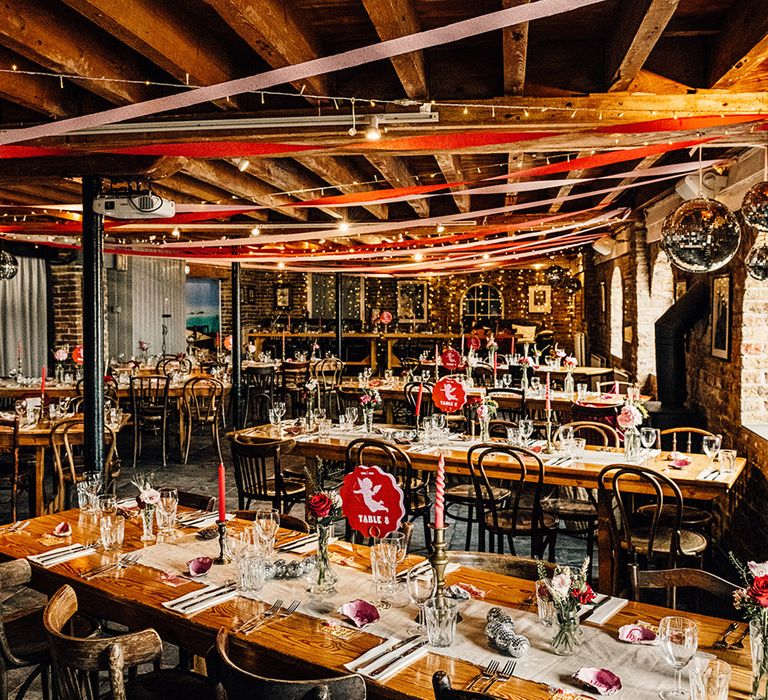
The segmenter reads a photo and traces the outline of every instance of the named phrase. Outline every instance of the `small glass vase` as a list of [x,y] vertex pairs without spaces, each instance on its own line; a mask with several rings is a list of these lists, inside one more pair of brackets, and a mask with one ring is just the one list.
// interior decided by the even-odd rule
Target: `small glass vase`
[[565,376],[564,381],[564,391],[567,395],[572,396],[575,392],[575,385],[574,380],[573,373],[572,369],[568,369]]
[[155,510],[155,506],[151,505],[145,504],[141,512],[142,516],[143,533],[142,534],[141,541],[153,541],[155,538],[154,532]]
[[752,620],[749,625],[750,631],[750,641],[752,665],[752,686],[751,699],[756,700],[768,700],[768,617],[761,620]]
[[55,381],[59,384],[64,384],[64,366],[62,362],[57,362],[55,368]]
[[561,656],[570,656],[578,652],[581,648],[583,632],[580,627],[580,620],[577,613],[577,609],[566,613],[560,612],[557,613],[554,627],[554,634],[551,642],[551,646],[554,653]]
[[371,409],[363,409],[364,428],[364,432],[368,434],[373,433],[373,425],[374,411]]
[[627,428],[624,433],[624,441],[625,461],[628,463],[638,464],[641,458],[641,449],[640,434],[636,427]]
[[315,567],[310,573],[308,578],[310,586],[308,590],[313,596],[328,597],[336,593],[336,585],[339,576],[333,571],[329,558],[328,545],[334,530],[333,524],[325,525],[318,523],[316,527],[318,538],[318,546]]
[[490,442],[489,428],[490,422],[487,418],[485,419],[480,419],[479,423],[480,427],[480,442]]

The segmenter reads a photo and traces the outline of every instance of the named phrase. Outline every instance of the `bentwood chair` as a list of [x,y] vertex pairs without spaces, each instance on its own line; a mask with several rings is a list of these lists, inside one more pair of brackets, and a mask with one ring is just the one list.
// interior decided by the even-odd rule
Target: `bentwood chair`
[[604,381],[596,383],[596,390],[600,393],[613,393],[616,386],[621,394],[627,394],[627,387],[634,387],[636,383],[625,381]]
[[167,355],[163,357],[156,363],[155,372],[162,375],[169,376],[175,373],[179,373],[185,375],[189,375],[192,371],[192,364],[191,360],[183,354],[177,355]]
[[303,481],[284,475],[281,466],[281,440],[258,439],[242,440],[234,436],[230,442],[234,462],[235,478],[238,494],[238,506],[240,510],[248,509],[253,501],[268,501],[280,512],[288,512],[293,505],[302,501],[306,495],[306,486]]
[[183,462],[187,465],[192,438],[195,428],[208,430],[217,453],[219,462],[223,461],[220,444],[219,433],[219,426],[222,420],[223,407],[224,387],[221,382],[210,377],[195,377],[186,381],[182,389],[182,412],[184,429],[183,436]]
[[273,405],[275,397],[276,370],[274,366],[245,367],[242,374],[245,390],[243,419],[244,425],[248,425],[249,418],[256,424],[263,424],[269,422],[268,411]]
[[433,385],[429,383],[409,382],[404,385],[404,396],[407,412],[406,417],[409,425],[416,425],[416,408],[419,403],[418,398],[420,386],[422,390],[421,402],[419,408],[419,417],[424,418],[431,416],[435,410],[432,395]]
[[0,488],[6,489],[11,492],[10,514],[11,522],[17,521],[18,496],[19,490],[27,490],[29,502],[29,512],[34,513],[34,490],[32,482],[33,474],[27,469],[22,468],[22,463],[20,458],[19,435],[19,417],[7,418],[0,416]]
[[658,431],[657,436],[657,448],[673,451],[692,452],[701,452],[703,437],[714,436],[713,432],[694,427],[676,427]]
[[[375,465],[393,476],[404,493],[405,519],[412,522],[418,518],[422,518],[426,548],[431,552],[431,531],[429,525],[432,504],[428,491],[429,482],[424,475],[414,470],[409,455],[397,446],[384,441],[372,438],[358,438],[349,443],[346,450],[346,473],[350,473],[358,465]],[[348,540],[351,532],[347,532]]]
[[281,372],[281,397],[283,401],[290,399],[291,413],[292,417],[296,417],[306,408],[305,388],[309,379],[310,371],[310,362],[297,362],[288,360],[282,363]]
[[142,451],[142,437],[144,432],[148,430],[160,434],[162,446],[162,464],[164,468],[167,463],[167,437],[169,410],[169,397],[170,379],[164,375],[130,376],[130,386],[134,432],[134,443],[133,466],[135,470],[138,457]]
[[[51,653],[55,689],[59,700],[96,700],[102,697],[99,686],[99,672],[107,672],[109,683],[111,700],[182,700],[215,698],[214,688],[208,679],[200,675],[176,669],[160,669],[162,643],[158,634],[152,629],[99,638],[84,638],[72,636],[63,630],[78,608],[76,593],[70,586],[64,586],[51,598],[43,614],[43,622]],[[140,675],[136,673],[138,666],[151,663],[155,670]]]
[[[503,553],[506,538],[511,554],[516,554],[514,539],[519,536],[530,537],[532,555],[539,558],[548,547],[550,561],[554,561],[554,553],[558,523],[558,519],[542,510],[542,491],[545,474],[543,462],[537,454],[525,448],[507,445],[482,443],[471,447],[467,455],[467,463],[475,493],[475,506],[479,525],[478,550],[484,552],[486,548],[486,535],[490,536],[489,541],[490,551]],[[493,479],[488,476],[490,462],[501,458],[505,463],[505,470],[511,475],[504,479]],[[501,489],[503,496],[499,498],[495,489]],[[532,484],[528,479],[528,475],[536,477]]]
[[709,572],[700,569],[682,568],[659,570],[642,570],[635,562],[629,565],[629,575],[633,601],[641,601],[642,591],[652,589],[665,589],[667,593],[667,606],[676,608],[676,597],[675,593],[678,588],[690,588],[705,592],[724,602],[731,602],[738,586]]
[[[114,377],[108,375],[104,377],[104,396],[106,405],[111,405],[115,407],[119,406],[118,389],[118,385]],[[76,395],[75,399],[77,402],[74,407],[78,408],[77,404],[81,402],[84,394],[84,379],[79,379],[76,384]]]
[[539,580],[538,566],[540,562],[549,576],[553,576],[555,569],[555,564],[534,559],[506,554],[483,552],[448,550],[449,563],[493,573],[531,581]]
[[485,693],[468,690],[454,689],[447,673],[443,671],[436,671],[432,678],[432,682],[435,700],[488,700],[493,697]]
[[[708,539],[702,534],[693,530],[683,528],[682,521],[684,501],[680,488],[674,481],[663,474],[645,467],[621,464],[614,464],[603,468],[598,477],[599,497],[611,502],[609,522],[614,550],[612,591],[617,593],[618,587],[619,564],[623,556],[629,557],[629,563],[644,564],[644,568],[651,568],[649,564],[661,564],[673,570],[683,560],[696,560],[701,568],[703,554],[708,546]],[[637,491],[638,481],[651,495],[650,512],[630,511],[627,506],[633,502],[632,495]],[[628,493],[624,486],[626,481],[633,485],[633,491]]]
[[317,381],[318,403],[318,407],[326,409],[329,417],[339,414],[339,402],[337,393],[345,367],[345,363],[336,357],[329,357],[318,361],[315,365],[311,367],[311,373],[313,377]]
[[[57,482],[56,511],[73,506],[72,493],[77,483],[83,480],[84,472],[89,471],[82,458],[82,436],[84,429],[84,418],[75,416],[58,421],[51,429],[50,442]],[[108,425],[104,425],[104,440],[107,450],[105,457],[102,480],[105,492],[114,492],[115,482],[120,473],[120,462],[115,460],[116,444],[116,432]],[[78,439],[73,440],[73,434],[78,434]]]
[[215,675],[226,693],[227,700],[338,700],[366,700],[366,687],[364,679],[356,674],[313,680],[288,680],[269,678],[255,674],[236,664],[230,654],[228,631],[222,627],[217,634],[215,651],[208,655],[209,667],[215,670]]

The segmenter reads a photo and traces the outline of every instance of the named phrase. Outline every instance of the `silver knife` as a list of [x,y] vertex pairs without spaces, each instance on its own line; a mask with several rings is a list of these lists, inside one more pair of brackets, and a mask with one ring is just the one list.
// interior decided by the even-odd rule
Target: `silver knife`
[[591,617],[598,608],[605,604],[609,601],[613,599],[612,596],[606,596],[583,614],[580,616],[580,620],[584,621]]
[[407,580],[407,578],[410,572],[420,572],[425,571],[431,566],[431,562],[428,559],[417,564],[410,568],[398,573],[395,578],[399,581]]
[[711,473],[706,476],[706,480],[715,480],[719,478],[720,472],[720,470],[713,470]]
[[231,583],[225,585],[219,586],[212,589],[201,591],[199,595],[196,595],[177,605],[171,606],[171,609],[176,610],[183,611],[211,598],[215,598],[220,595],[227,593],[236,588],[237,583]]
[[425,639],[408,648],[397,656],[389,661],[389,662],[383,665],[372,672],[367,674],[372,678],[377,677],[394,664],[400,660],[405,658],[428,643],[428,639]]
[[354,672],[359,668],[371,665],[383,657],[400,648],[420,638],[421,634],[416,634],[401,641],[381,652],[372,658],[363,663],[358,663],[350,667],[349,670]]
[[58,558],[67,557],[72,554],[90,549],[92,548],[83,544],[70,545],[68,548],[40,555],[37,558],[38,563],[42,564],[57,560]]
[[282,552],[290,552],[294,550],[317,541],[317,535],[310,535],[293,541],[281,546],[277,548],[277,551]]

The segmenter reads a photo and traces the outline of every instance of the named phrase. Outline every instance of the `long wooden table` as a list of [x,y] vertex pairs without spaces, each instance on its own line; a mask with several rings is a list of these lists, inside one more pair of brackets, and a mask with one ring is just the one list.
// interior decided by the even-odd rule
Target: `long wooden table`
[[[647,461],[646,465],[672,479],[679,487],[684,498],[710,502],[727,497],[746,468],[746,459],[737,458],[734,472],[714,481],[697,478],[710,464],[709,458],[699,454],[689,454],[690,464],[680,469],[672,468],[668,452],[663,451],[657,458]],[[544,484],[597,489],[599,472],[611,461],[604,459],[606,454],[616,454],[615,463],[624,463],[623,449],[587,447],[584,463],[575,465],[545,466]],[[599,519],[597,537],[599,560],[599,578],[602,591],[609,592],[613,562],[609,520],[610,504],[601,499],[599,503]],[[317,436],[309,441],[294,441],[293,453],[310,459],[344,460],[349,439],[331,436],[325,437]],[[466,463],[466,450],[451,444],[443,451],[447,473],[460,475],[468,479],[469,473]],[[515,473],[514,462],[503,457],[486,462],[486,470],[490,478],[508,478]],[[416,470],[436,471],[438,458],[437,450],[433,448],[428,454],[417,452],[408,453]],[[624,492],[646,494],[652,493],[647,485],[641,482],[630,482],[622,485]],[[253,435],[263,431],[265,435],[272,435],[270,427],[258,427],[240,431],[245,435]],[[532,462],[526,478],[536,480],[540,477]],[[590,461],[590,455],[599,455],[603,457],[598,461]]]
[[[33,564],[33,587],[50,594],[66,583],[76,590],[80,610],[127,625],[130,629],[155,628],[166,641],[178,644],[196,654],[204,655],[213,644],[217,631],[223,627],[231,630],[267,607],[260,602],[239,597],[206,610],[192,617],[183,617],[168,611],[161,604],[199,587],[200,583],[190,582],[175,588],[162,583],[160,571],[139,565],[85,581],[80,574],[100,562],[102,554],[94,554],[46,569]],[[274,617],[251,636],[236,635],[232,645],[235,656],[243,659],[254,670],[269,676],[307,677],[346,673],[343,666],[379,643],[380,639],[362,630],[343,636],[321,619],[302,614],[301,610],[286,620]],[[436,670],[447,671],[456,687],[464,687],[480,671],[475,664],[429,653],[384,683],[369,682],[369,697],[402,700],[409,698],[432,700],[431,677]],[[96,519],[74,510],[37,518],[21,533],[0,535],[0,557],[16,559],[47,550],[38,539],[62,520],[69,522],[73,529],[72,542],[86,542],[98,536]],[[486,602],[507,607],[513,616],[516,610],[526,609],[533,590],[532,582],[466,568],[449,575],[448,581],[471,583],[486,591]],[[728,662],[734,668],[729,698],[744,700],[750,695],[750,654],[748,642],[742,651],[716,651],[712,646],[726,628],[727,620],[685,613],[699,623],[699,648]],[[641,620],[654,624],[670,613],[669,609],[631,602],[599,629],[615,637],[619,626]],[[514,678],[494,685],[493,696],[520,700],[549,700],[551,694],[544,684]],[[142,548],[138,517],[126,522],[126,539],[123,552]],[[354,553],[343,550],[352,568],[368,570],[369,558],[366,547],[355,547]],[[232,521],[229,528],[247,527],[248,523]],[[343,576],[345,567],[337,564],[337,572]],[[406,564],[415,563],[411,556]]]

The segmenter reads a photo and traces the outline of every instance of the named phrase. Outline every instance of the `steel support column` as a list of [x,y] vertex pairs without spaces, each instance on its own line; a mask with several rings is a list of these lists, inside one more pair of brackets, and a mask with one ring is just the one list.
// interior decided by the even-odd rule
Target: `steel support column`
[[241,307],[240,262],[234,262],[231,267],[232,305],[232,389],[233,423],[236,430],[242,428],[242,382],[241,377],[242,345],[241,330],[242,326],[241,317]]

